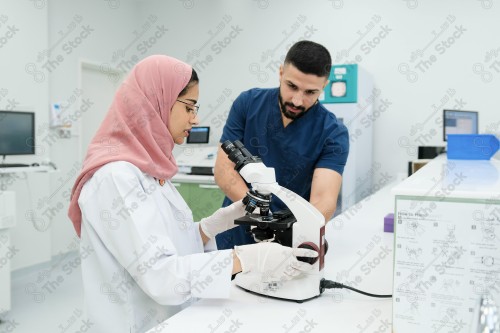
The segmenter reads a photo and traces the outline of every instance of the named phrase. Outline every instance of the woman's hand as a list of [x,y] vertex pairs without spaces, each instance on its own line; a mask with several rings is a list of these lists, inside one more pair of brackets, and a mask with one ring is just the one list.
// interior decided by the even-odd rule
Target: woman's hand
[[234,220],[245,215],[245,206],[240,200],[228,206],[223,208],[218,209],[214,214],[206,218],[204,218],[199,222],[200,226],[200,232],[202,236],[202,240],[204,235],[209,239],[213,238],[218,234],[234,227],[235,227]]
[[239,260],[241,267],[242,274],[249,272],[261,272],[264,281],[280,281],[289,280],[299,275],[312,269],[314,265],[298,260],[297,257],[309,257],[314,258],[318,256],[317,252],[312,250],[301,248],[294,248],[283,246],[277,243],[271,242],[262,242],[260,243],[240,246],[236,246],[234,251]]

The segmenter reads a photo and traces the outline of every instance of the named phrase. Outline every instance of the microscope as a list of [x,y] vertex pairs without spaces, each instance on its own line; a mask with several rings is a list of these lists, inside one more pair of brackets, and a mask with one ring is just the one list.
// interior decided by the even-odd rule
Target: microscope
[[[235,164],[235,169],[251,187],[243,201],[246,206],[246,214],[233,222],[237,225],[250,226],[254,238],[257,242],[272,241],[288,247],[313,249],[319,253],[317,258],[298,257],[298,260],[304,261],[313,265],[313,269],[292,280],[284,281],[270,281],[264,278],[265,272],[250,272],[243,274],[238,274],[235,279],[236,285],[248,291],[270,297],[301,302],[317,297],[323,292],[320,286],[324,273],[324,259],[327,249],[327,244],[324,236],[325,230],[325,218],[314,206],[297,194],[281,186],[276,182],[274,168],[266,167],[259,158],[251,154],[240,141],[227,141],[222,144],[222,149]],[[287,206],[288,210],[271,212],[270,207],[272,193]],[[259,207],[259,214],[252,213]]]

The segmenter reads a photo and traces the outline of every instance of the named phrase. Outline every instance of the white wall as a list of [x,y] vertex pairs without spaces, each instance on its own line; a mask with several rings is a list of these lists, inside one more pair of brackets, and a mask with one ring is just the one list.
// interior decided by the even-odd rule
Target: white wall
[[[36,124],[37,156],[10,157],[5,161],[28,163],[52,160],[58,167],[58,171],[50,174],[32,173],[3,178],[3,188],[16,191],[17,203],[17,226],[11,230],[13,244],[19,250],[12,260],[12,269],[17,269],[50,260],[51,256],[72,250],[77,246],[74,230],[67,216],[69,195],[77,173],[80,169],[83,152],[79,149],[80,115],[84,94],[80,86],[80,69],[82,61],[89,61],[99,65],[109,63],[114,50],[129,43],[134,37],[133,32],[136,27],[138,4],[134,1],[43,1],[2,1],[1,18],[6,17],[7,21],[0,26],[0,37],[6,33],[11,24],[20,30],[0,48],[2,71],[0,78],[0,108],[9,108],[9,104],[15,104],[17,110],[34,110],[36,114]],[[64,113],[65,118],[72,121],[71,138],[59,138],[57,130],[49,128],[49,105],[53,102],[62,102],[68,105]],[[36,67],[25,69],[28,62]]]
[[[1,65],[0,86],[0,109],[24,111],[34,111],[36,128],[42,127],[48,120],[48,115],[45,111],[49,101],[48,76],[41,73],[37,58],[38,53],[46,49],[48,40],[47,23],[48,18],[46,6],[35,1],[2,1],[2,9],[0,13],[0,61]],[[50,233],[44,232],[46,227],[33,215],[38,205],[42,202],[49,192],[49,181],[47,176],[29,173],[4,175],[0,180],[1,189],[15,191],[17,204],[17,226],[11,229],[11,244],[17,249],[10,265],[14,269],[38,262],[50,260],[51,246],[51,240]],[[50,151],[37,144],[35,156],[6,157],[6,163],[13,162],[29,163],[42,160],[49,156]]]
[[51,137],[45,140],[45,145],[50,147],[51,157],[54,162],[60,169],[59,173],[51,176],[51,188],[55,190],[59,188],[50,205],[64,207],[51,217],[52,249],[52,255],[66,252],[74,247],[76,236],[72,225],[67,216],[69,197],[72,187],[81,167],[81,163],[86,150],[80,148],[80,140],[82,131],[93,132],[97,129],[80,128],[82,117],[93,112],[105,113],[107,109],[96,110],[94,106],[98,102],[88,98],[81,85],[81,70],[82,62],[96,64],[101,67],[104,72],[111,66],[113,53],[118,49],[127,46],[134,37],[133,31],[138,27],[137,3],[133,1],[102,1],[50,0],[49,5],[49,45],[56,45],[61,38],[61,32],[65,32],[71,24],[76,21],[76,28],[56,46],[53,59],[59,55],[65,59],[50,73],[50,102],[65,102],[71,105],[64,111],[64,117],[72,123],[71,130],[71,138],[59,138],[55,130],[50,131]]
[[[128,70],[139,60],[150,54],[159,53],[168,54],[187,61],[197,69],[201,78],[200,115],[203,124],[212,126],[211,142],[215,144],[219,138],[232,101],[241,91],[254,87],[272,87],[278,85],[278,66],[290,45],[299,39],[306,38],[322,43],[331,51],[335,63],[356,61],[373,75],[376,87],[381,90],[373,109],[385,111],[374,114],[367,126],[374,126],[374,163],[380,166],[375,175],[375,181],[406,172],[407,161],[417,158],[411,148],[421,145],[442,144],[441,126],[438,122],[443,108],[458,108],[480,111],[480,130],[500,134],[500,118],[498,114],[500,79],[500,40],[495,36],[500,29],[500,4],[492,1],[422,1],[368,1],[297,0],[283,1],[222,0],[216,1],[185,0],[169,1],[72,1],[52,0],[48,2],[2,0],[9,22],[19,27],[19,32],[0,49],[2,68],[0,89],[8,89],[8,95],[0,98],[0,106],[5,107],[10,98],[36,110],[38,124],[48,123],[48,102],[65,101],[72,103],[66,112],[76,118],[72,130],[73,138],[59,139],[54,131],[41,127],[37,133],[40,149],[46,153],[38,159],[50,157],[59,167],[59,173],[49,175],[30,175],[27,181],[16,179],[10,187],[18,192],[19,199],[31,198],[31,204],[23,204],[18,210],[18,226],[13,232],[13,244],[22,244],[22,253],[11,262],[14,269],[42,261],[73,246],[74,234],[66,215],[68,196],[83,153],[79,148],[78,110],[81,106],[78,94],[80,61],[86,59],[97,64]],[[34,76],[26,73],[25,64],[33,62],[40,71],[43,63],[37,61],[38,52],[55,45],[50,59],[64,58],[58,66],[42,69],[46,77],[41,83],[34,82]],[[50,233],[38,231],[25,221],[24,215],[38,205],[37,216],[50,216]],[[84,25],[90,28],[90,34],[69,54],[68,42],[76,40]],[[444,52],[436,44],[453,36],[457,27],[465,29]],[[434,55],[436,61],[426,69],[415,67],[419,61]],[[60,210],[52,216],[46,210],[59,204]],[[74,20],[76,27],[58,43]],[[412,54],[423,48],[422,58],[411,59]],[[0,25],[0,36],[6,32],[6,25]],[[19,157],[20,161],[32,161],[30,157]],[[51,202],[42,200],[51,196]],[[35,4],[47,4],[39,8]]]
[[[293,0],[285,2],[273,1],[226,1],[213,2],[191,1],[168,2],[148,1],[141,6],[144,15],[150,12],[162,13],[169,31],[166,42],[154,46],[150,53],[168,53],[189,62],[197,68],[201,78],[200,114],[203,123],[213,126],[212,142],[217,142],[231,102],[241,91],[257,86],[263,87],[276,86],[278,82],[277,66],[291,44],[301,38],[306,37],[323,44],[331,51],[335,63],[357,62],[373,75],[376,87],[380,90],[371,119],[364,115],[366,126],[374,126],[374,165],[380,166],[375,175],[374,186],[388,177],[407,172],[407,162],[417,158],[414,148],[420,145],[443,145],[441,121],[442,108],[455,108],[480,111],[480,131],[500,133],[500,118],[498,114],[500,79],[500,64],[492,65],[500,60],[500,42],[496,35],[500,29],[500,5],[491,1],[389,1],[327,1],[323,0],[309,1]],[[421,58],[411,61],[411,55],[417,50],[423,50]],[[426,67],[418,62],[433,57],[435,61]],[[441,42],[451,38],[452,43],[447,49]],[[495,50],[492,59],[484,60],[490,50]],[[479,75],[482,67],[489,72],[489,76]],[[236,37],[225,44],[231,34]],[[219,101],[224,101],[214,110]]]

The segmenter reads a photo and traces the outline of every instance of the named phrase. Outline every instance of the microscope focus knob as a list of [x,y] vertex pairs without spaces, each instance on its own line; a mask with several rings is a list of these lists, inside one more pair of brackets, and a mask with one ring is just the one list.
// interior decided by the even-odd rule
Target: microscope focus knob
[[311,265],[315,263],[319,258],[320,251],[318,247],[314,243],[310,242],[306,242],[299,245],[298,248],[303,248],[313,250],[317,252],[318,252],[318,257],[313,258],[311,257],[297,257],[298,260],[304,262],[311,264]]

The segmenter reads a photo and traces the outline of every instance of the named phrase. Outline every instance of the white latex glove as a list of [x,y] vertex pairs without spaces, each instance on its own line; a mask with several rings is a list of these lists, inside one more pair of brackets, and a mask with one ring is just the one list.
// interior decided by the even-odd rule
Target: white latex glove
[[263,276],[263,281],[284,281],[289,280],[299,275],[312,269],[313,265],[300,261],[295,257],[311,257],[313,258],[318,256],[318,252],[308,249],[287,247],[273,242],[261,242],[261,243],[239,246],[235,246],[235,253],[239,259],[241,264],[243,274],[247,272],[260,272]]
[[242,200],[238,200],[240,201],[235,202],[229,206],[222,208],[218,209],[214,214],[208,217],[202,219],[199,223],[201,229],[206,236],[211,239],[218,234],[234,227],[235,227],[234,220],[245,215],[245,205],[243,205]]

